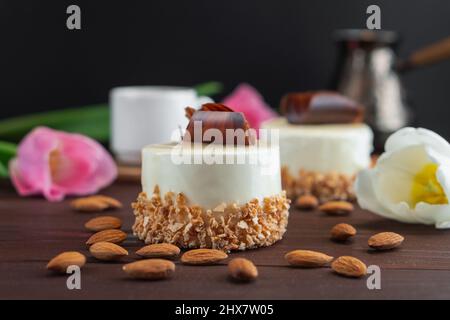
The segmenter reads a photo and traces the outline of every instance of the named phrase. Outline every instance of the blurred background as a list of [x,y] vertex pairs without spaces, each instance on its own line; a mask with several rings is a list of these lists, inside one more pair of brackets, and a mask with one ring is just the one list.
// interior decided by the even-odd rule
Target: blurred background
[[[224,94],[229,93],[238,83],[247,82],[256,87],[272,107],[277,108],[281,95],[287,91],[325,88],[330,84],[337,54],[331,35],[333,30],[343,28],[365,28],[367,5],[376,4],[381,7],[382,29],[399,31],[402,40],[398,48],[399,56],[404,57],[416,49],[450,35],[450,0],[397,1],[323,0],[308,1],[290,0],[230,0],[226,1],[198,0],[182,1],[164,0],[142,1],[9,1],[1,0],[0,5],[1,42],[0,53],[0,118],[29,113],[106,102],[110,88],[125,85],[162,84],[188,86],[211,80],[221,81],[225,87]],[[439,64],[411,71],[402,77],[417,125],[432,129],[450,139],[450,127],[444,119],[450,118],[450,60]],[[66,28],[66,7],[71,4],[80,5],[82,13],[82,31],[71,31]]]

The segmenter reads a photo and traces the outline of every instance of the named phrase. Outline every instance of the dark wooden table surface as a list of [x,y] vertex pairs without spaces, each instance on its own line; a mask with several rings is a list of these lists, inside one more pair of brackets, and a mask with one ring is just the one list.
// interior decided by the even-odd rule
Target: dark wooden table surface
[[[69,208],[68,200],[60,203],[50,203],[40,198],[19,198],[8,185],[0,185],[0,298],[5,299],[31,298],[36,299],[58,298],[63,299],[331,299],[435,299],[450,298],[450,231],[436,230],[432,227],[402,224],[387,220],[359,209],[346,217],[330,217],[317,212],[303,212],[291,210],[288,231],[283,240],[268,248],[232,253],[231,257],[243,256],[252,260],[259,267],[260,276],[256,282],[246,284],[234,283],[228,279],[226,263],[214,266],[200,267],[182,265],[177,261],[175,274],[169,281],[145,282],[127,279],[121,269],[122,263],[101,263],[90,257],[84,243],[90,234],[83,229],[84,222],[97,214],[85,214],[74,212]],[[288,251],[301,248],[321,251],[333,256],[350,255],[360,258],[368,265],[378,265],[381,269],[381,290],[368,290],[365,279],[352,279],[340,277],[333,273],[329,267],[317,269],[296,269],[288,267],[282,256]],[[46,271],[45,266],[49,259],[65,250],[79,250],[88,256],[88,262],[81,272],[81,290],[68,290],[66,286],[67,275],[55,276]],[[143,244],[132,236],[130,230],[134,218],[129,205],[134,199],[140,188],[139,184],[117,183],[102,192],[119,199],[126,205],[123,209],[108,213],[123,218],[124,228],[130,235],[124,246],[131,252],[125,261],[132,261],[136,258],[133,252]],[[367,240],[370,235],[381,231],[393,231],[403,234],[406,239],[402,247],[391,252],[375,253],[367,249]],[[329,229],[338,222],[349,222],[357,228],[358,234],[353,241],[346,244],[335,243],[329,240]]]

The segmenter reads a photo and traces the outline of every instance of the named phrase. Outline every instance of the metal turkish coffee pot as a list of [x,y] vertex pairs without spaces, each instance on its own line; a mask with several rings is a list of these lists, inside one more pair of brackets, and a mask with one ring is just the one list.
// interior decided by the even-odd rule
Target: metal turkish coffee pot
[[450,58],[450,37],[417,51],[404,60],[399,60],[396,55],[396,49],[398,42],[398,34],[392,31],[377,31],[350,29],[336,31],[334,36],[339,49],[338,61],[332,85],[333,89],[359,102],[366,108],[365,114],[366,122],[373,128],[375,135],[375,150],[382,150],[385,141],[391,133],[411,123],[412,117],[399,76],[400,73],[413,68],[433,63]]

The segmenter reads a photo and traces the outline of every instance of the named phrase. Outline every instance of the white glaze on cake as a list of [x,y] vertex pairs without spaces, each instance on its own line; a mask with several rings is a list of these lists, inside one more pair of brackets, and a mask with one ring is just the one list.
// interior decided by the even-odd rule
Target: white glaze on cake
[[[152,145],[144,148],[142,152],[142,181],[143,191],[151,195],[155,186],[158,185],[162,195],[169,192],[178,193],[183,193],[191,204],[200,206],[206,209],[213,209],[222,203],[239,205],[247,203],[255,198],[261,201],[266,197],[273,196],[281,194],[281,184],[279,154],[278,147],[261,146],[257,147],[242,146],[212,147],[201,149],[192,149],[190,145],[171,144]],[[173,161],[172,153],[176,147],[180,149],[184,156],[188,156],[192,160],[196,156],[210,155],[214,153],[225,162],[227,157],[234,157],[235,164],[209,164],[205,163],[197,164],[180,164]],[[244,159],[243,163],[237,164],[237,158]],[[261,161],[255,161],[258,156]]]
[[296,125],[288,123],[285,118],[277,118],[263,123],[262,128],[267,129],[279,129],[279,135],[280,157],[281,165],[288,167],[290,172],[295,173],[301,169],[320,173],[337,172],[349,175],[355,174],[362,169],[369,167],[370,163],[370,154],[372,150],[373,136],[372,130],[365,124],[335,124],[313,125]]

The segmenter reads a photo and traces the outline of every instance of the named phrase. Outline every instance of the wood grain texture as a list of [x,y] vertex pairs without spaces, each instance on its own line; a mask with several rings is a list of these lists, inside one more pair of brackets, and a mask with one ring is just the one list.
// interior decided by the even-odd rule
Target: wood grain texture
[[[229,258],[217,265],[202,267],[184,265],[175,259],[176,271],[171,279],[149,283],[128,279],[122,270],[122,264],[136,260],[135,251],[143,246],[141,242],[131,235],[122,245],[131,253],[120,262],[105,263],[92,258],[84,244],[91,234],[83,229],[84,223],[92,217],[106,214],[82,214],[72,211],[68,205],[70,199],[60,203],[49,203],[38,197],[24,199],[18,197],[9,185],[2,184],[0,190],[0,299],[32,298],[91,299],[107,298],[140,299],[328,299],[450,299],[450,231],[436,230],[432,227],[403,224],[387,220],[357,208],[349,217],[334,217],[315,211],[302,212],[292,209],[289,221],[288,231],[284,239],[271,247],[230,254]],[[317,269],[297,269],[289,267],[284,258],[284,253],[297,249],[316,250],[335,257],[343,255],[355,256],[368,265],[375,264],[381,266],[382,290],[367,290],[365,279],[348,279],[335,275],[329,267]],[[66,287],[66,276],[54,276],[44,268],[48,260],[60,252],[72,250],[79,251],[89,257],[82,271],[82,289],[69,291]],[[113,213],[124,221],[123,230],[130,234],[134,217],[129,204],[133,201],[140,189],[139,184],[119,183],[101,192],[124,202],[124,207]],[[259,271],[259,278],[254,283],[242,284],[229,281],[226,263],[234,257],[244,257],[253,261]],[[368,248],[367,240],[371,235],[383,231],[394,231],[404,236],[405,240],[401,247],[387,252],[377,252]],[[357,235],[345,244],[330,241],[329,229],[339,222],[351,223],[358,231]]]

